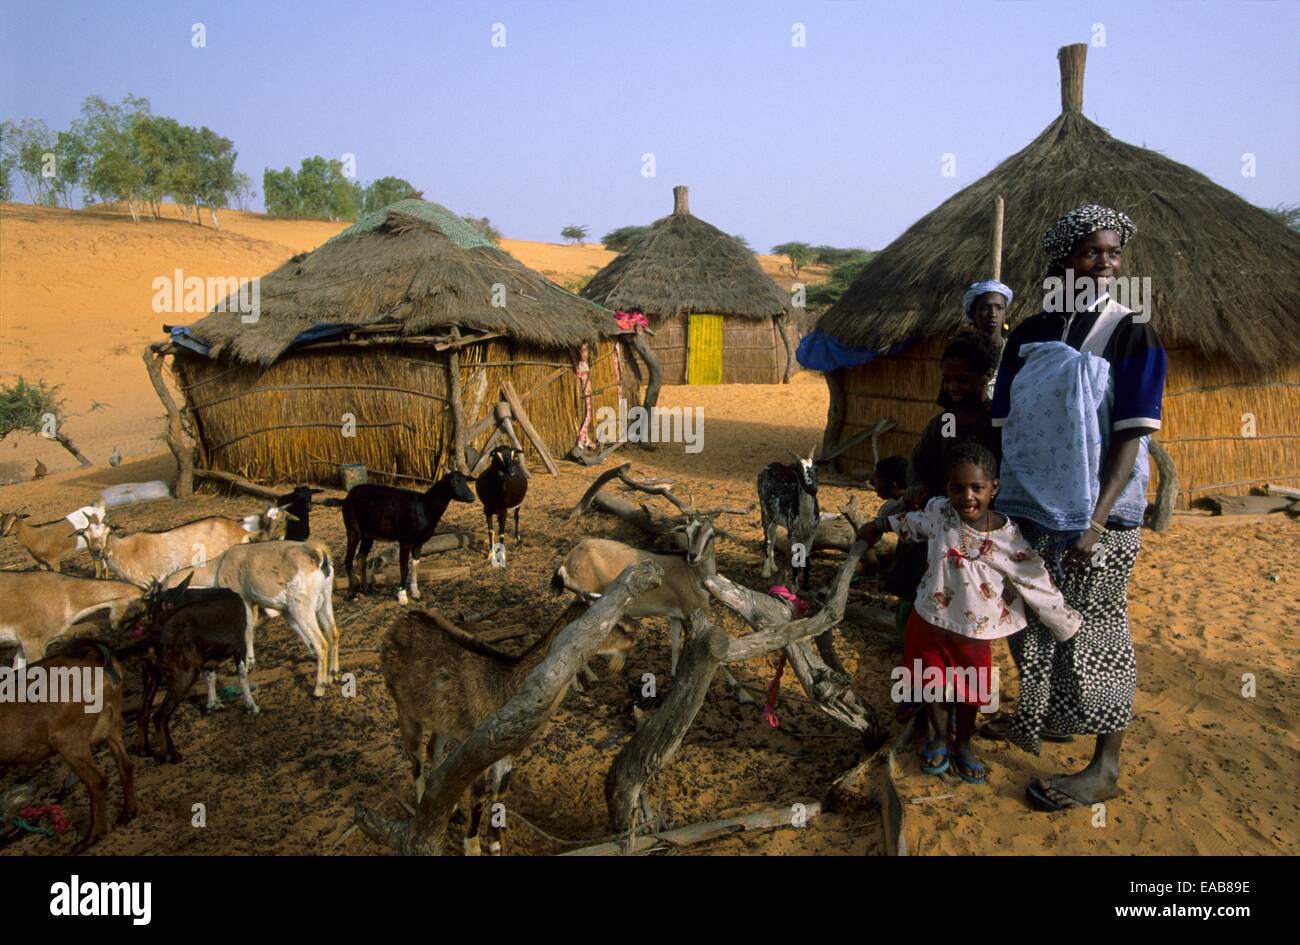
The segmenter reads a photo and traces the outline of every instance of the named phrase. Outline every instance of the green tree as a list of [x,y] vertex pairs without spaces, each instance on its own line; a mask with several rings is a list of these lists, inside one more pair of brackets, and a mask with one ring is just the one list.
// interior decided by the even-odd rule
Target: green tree
[[822,311],[834,304],[861,273],[875,253],[863,249],[859,254],[833,266],[827,280],[821,283],[810,285],[805,289],[805,301],[809,311]]
[[16,169],[32,203],[49,205],[55,202],[54,178],[45,173],[55,161],[46,155],[54,155],[55,141],[44,121],[33,119],[24,119],[18,122],[6,121],[0,143],[11,166]]
[[415,192],[415,188],[406,180],[398,177],[388,176],[373,181],[365,187],[361,207],[361,212],[370,212],[381,208],[410,196]]
[[1285,226],[1293,230],[1300,230],[1300,205],[1286,205],[1282,204],[1266,211]]
[[604,235],[601,240],[607,250],[622,253],[649,231],[649,226],[626,225],[612,230]]
[[812,246],[814,261],[818,264],[832,267],[841,263],[865,258],[868,254],[866,250],[858,247],[848,248],[841,248],[825,245]]
[[797,279],[800,270],[814,261],[813,249],[808,244],[800,242],[787,242],[773,247],[771,252],[775,255],[786,255],[790,262],[790,267],[793,277]]
[[235,172],[233,177],[232,188],[230,195],[237,209],[241,211],[247,211],[252,200],[256,198],[256,194],[252,186],[252,179],[246,174],[242,172]]
[[285,167],[282,171],[266,169],[263,176],[263,192],[267,214],[279,216],[303,216],[297,185],[297,180],[292,168]]
[[132,129],[137,117],[151,114],[148,99],[128,95],[118,104],[112,104],[97,96],[88,97],[82,104],[82,119],[72,126],[84,143],[90,165],[82,175],[82,192],[90,199],[126,202],[133,217],[138,223],[141,192],[146,180],[146,173]]
[[198,129],[193,135],[195,146],[197,181],[195,196],[208,210],[213,227],[219,229],[218,209],[228,206],[231,199],[238,191],[240,175],[235,172],[234,167],[237,155],[231,140],[220,135],[205,126]]
[[561,231],[561,236],[578,244],[582,245],[588,234],[589,227],[586,225],[571,224],[564,227]]
[[69,131],[59,131],[55,137],[54,152],[56,160],[56,176],[52,184],[67,209],[72,207],[73,192],[81,182],[89,166],[90,158],[85,141],[75,125]]

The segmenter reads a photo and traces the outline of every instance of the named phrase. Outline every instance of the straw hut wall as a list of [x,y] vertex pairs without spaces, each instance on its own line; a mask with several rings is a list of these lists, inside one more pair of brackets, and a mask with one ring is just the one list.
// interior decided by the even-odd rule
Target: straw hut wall
[[[851,288],[819,321],[818,328],[848,344],[893,353],[828,377],[832,401],[825,442],[830,446],[888,417],[899,425],[881,440],[882,455],[909,454],[924,424],[938,411],[939,356],[945,343],[964,326],[960,297],[967,284],[989,272],[989,222],[996,195],[1007,201],[1001,278],[1018,293],[1008,316],[1012,324],[1042,310],[1046,259],[1040,247],[1041,234],[1062,213],[1088,202],[1117,207],[1134,219],[1139,231],[1124,251],[1123,276],[1151,277],[1150,314],[1169,355],[1162,428],[1155,437],[1173,457],[1179,477],[1179,507],[1207,493],[1244,493],[1267,482],[1300,486],[1300,234],[1201,174],[1158,153],[1117,140],[1081,114],[1085,45],[1060,50],[1063,113],[1032,143],[925,216],[874,258]],[[855,474],[871,469],[870,443],[847,452],[840,467]],[[1153,468],[1152,495],[1159,482]]]
[[[674,213],[653,223],[649,231],[595,275],[582,292],[584,297],[611,309],[645,314],[655,335],[650,342],[662,365],[665,384],[689,384],[691,351],[698,344],[720,345],[720,371],[714,370],[721,383],[779,383],[787,380],[793,369],[794,322],[789,301],[777,283],[764,272],[753,254],[732,237],[690,213],[686,186],[674,187]],[[695,315],[719,316],[721,320],[721,338],[707,338],[703,331],[716,328],[691,317]],[[691,324],[696,325],[699,338],[691,338]]]
[[[468,444],[482,449],[496,428],[490,417],[508,381],[552,457],[563,457],[574,446],[588,408],[617,407],[620,390],[633,402],[637,391],[611,313],[558,288],[482,238],[457,216],[435,204],[409,199],[368,216],[309,255],[295,257],[262,280],[260,313],[251,325],[236,312],[214,311],[168,345],[184,403],[183,420],[196,444],[199,466],[268,482],[338,482],[340,464],[365,464],[373,481],[417,487],[433,481],[455,463],[455,414],[451,378],[456,377]],[[529,461],[539,462],[537,451],[515,422]],[[585,351],[590,373],[583,381],[578,369]],[[320,332],[323,338],[303,340],[302,332]]]

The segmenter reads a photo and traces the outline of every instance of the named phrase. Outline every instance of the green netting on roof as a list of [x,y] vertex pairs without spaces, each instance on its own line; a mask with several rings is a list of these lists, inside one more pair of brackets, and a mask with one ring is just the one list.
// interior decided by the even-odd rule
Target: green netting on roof
[[375,230],[384,223],[390,213],[398,213],[432,225],[448,239],[457,245],[466,249],[484,247],[493,248],[494,244],[461,217],[439,204],[419,199],[407,198],[363,215],[356,222],[327,241],[331,242]]

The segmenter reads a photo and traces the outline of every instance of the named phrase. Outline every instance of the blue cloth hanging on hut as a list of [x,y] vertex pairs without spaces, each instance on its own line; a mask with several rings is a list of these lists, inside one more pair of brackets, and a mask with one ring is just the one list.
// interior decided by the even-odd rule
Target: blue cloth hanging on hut
[[825,372],[852,367],[868,363],[883,354],[896,355],[913,343],[911,339],[891,346],[886,353],[844,344],[834,337],[815,329],[803,337],[796,350],[796,359],[805,368]]
[[[313,325],[296,335],[288,347],[340,336],[356,328],[354,323],[322,323]],[[190,326],[173,326],[163,325],[164,329],[174,343],[194,351],[206,357],[210,357],[210,345],[193,334]]]

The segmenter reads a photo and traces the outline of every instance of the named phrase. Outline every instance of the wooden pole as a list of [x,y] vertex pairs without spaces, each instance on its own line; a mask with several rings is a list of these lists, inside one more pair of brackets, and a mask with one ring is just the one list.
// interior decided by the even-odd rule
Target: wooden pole
[[[454,346],[447,353],[449,395],[453,418],[453,464],[458,473],[467,474],[469,470],[466,453],[467,437],[467,424],[463,403],[458,350]],[[452,333],[455,340],[460,341],[459,329],[453,325]]]
[[541,457],[548,471],[553,475],[559,475],[559,470],[544,441],[530,422],[523,408],[522,403],[510,381],[506,378],[502,383],[502,391],[510,406],[514,418],[531,441]]
[[991,278],[996,281],[1001,281],[1004,213],[1004,198],[999,194],[995,201],[991,242]]

